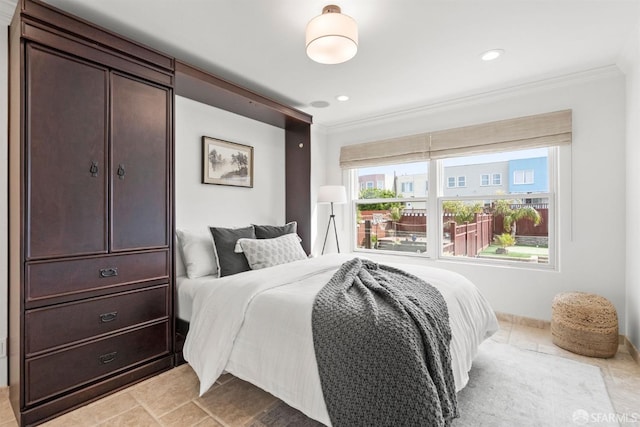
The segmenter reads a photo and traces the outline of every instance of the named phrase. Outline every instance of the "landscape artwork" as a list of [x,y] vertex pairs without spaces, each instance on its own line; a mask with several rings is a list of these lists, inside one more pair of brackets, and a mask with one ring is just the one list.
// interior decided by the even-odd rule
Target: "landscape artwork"
[[247,187],[253,187],[253,147],[246,145],[230,142],[209,137],[203,135],[203,183],[208,184],[212,184]]

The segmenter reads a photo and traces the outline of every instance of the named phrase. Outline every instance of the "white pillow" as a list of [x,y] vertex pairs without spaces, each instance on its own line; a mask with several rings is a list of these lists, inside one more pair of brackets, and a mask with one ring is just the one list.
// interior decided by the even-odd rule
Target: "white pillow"
[[289,233],[276,238],[266,239],[252,239],[242,238],[237,241],[236,245],[235,252],[243,252],[252,270],[254,270],[305,259],[308,257],[300,244],[300,239],[298,235],[294,233]]
[[185,266],[187,278],[196,278],[209,275],[213,275],[217,276],[217,264],[211,235],[207,232],[194,232],[183,230],[176,230],[183,261]]

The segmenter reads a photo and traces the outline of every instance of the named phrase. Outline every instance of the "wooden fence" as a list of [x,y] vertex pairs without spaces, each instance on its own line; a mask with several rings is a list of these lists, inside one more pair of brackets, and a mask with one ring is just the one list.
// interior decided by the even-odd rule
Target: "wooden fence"
[[[475,256],[491,244],[494,234],[500,234],[504,233],[503,216],[482,213],[475,216],[474,222],[457,225],[453,219],[453,214],[443,214],[443,230],[444,234],[443,253],[452,254],[458,256]],[[400,239],[422,238],[426,236],[427,226],[427,218],[425,210],[405,210],[398,222],[392,221],[388,211],[361,211],[360,215],[362,222],[358,229],[357,243],[363,247],[371,247],[371,237],[375,235],[377,242],[389,237]],[[548,236],[548,206],[534,206],[541,216],[542,222],[536,227],[531,220],[524,219],[516,223],[517,236]],[[512,206],[516,208],[521,206]]]
[[493,237],[493,219],[491,214],[476,214],[474,221],[459,225],[452,221],[444,223],[445,235],[449,235],[450,240],[443,245],[443,253],[448,253],[457,256],[466,256],[473,257],[491,244]]

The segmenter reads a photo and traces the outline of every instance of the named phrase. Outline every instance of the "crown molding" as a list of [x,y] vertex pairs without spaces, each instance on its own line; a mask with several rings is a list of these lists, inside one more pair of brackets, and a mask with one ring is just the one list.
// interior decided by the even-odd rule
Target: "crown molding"
[[527,93],[543,90],[555,89],[592,81],[622,76],[622,72],[616,64],[601,67],[544,79],[508,86],[501,88],[483,91],[447,99],[439,100],[428,104],[373,116],[369,116],[358,119],[330,124],[325,124],[326,129],[329,134],[359,129],[374,124],[393,121],[400,118],[420,117],[430,113],[508,98]]

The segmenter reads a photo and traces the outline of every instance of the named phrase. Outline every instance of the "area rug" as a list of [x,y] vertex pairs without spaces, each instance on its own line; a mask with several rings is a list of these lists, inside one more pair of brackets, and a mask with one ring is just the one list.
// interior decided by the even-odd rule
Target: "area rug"
[[506,426],[542,426],[559,427],[587,425],[608,426],[618,426],[615,415],[600,369],[594,366],[559,357],[520,349],[488,340],[480,346],[479,353],[473,362],[468,385],[457,395],[461,417],[452,422],[454,427]]

